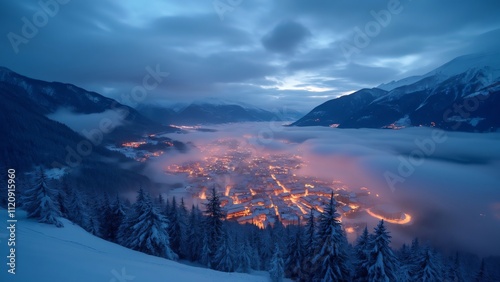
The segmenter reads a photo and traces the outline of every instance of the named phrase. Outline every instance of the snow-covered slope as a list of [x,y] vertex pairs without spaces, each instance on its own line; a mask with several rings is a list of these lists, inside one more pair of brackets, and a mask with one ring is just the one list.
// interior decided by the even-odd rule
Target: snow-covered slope
[[500,52],[495,52],[470,54],[458,57],[432,71],[420,76],[413,76],[399,80],[379,85],[378,88],[388,91],[395,89],[402,86],[413,84],[425,78],[434,77],[434,84],[437,84],[451,77],[465,72],[471,69],[485,69],[489,75],[488,80],[485,84],[488,84],[497,79],[500,78]]
[[[8,252],[7,246],[8,230],[4,227],[0,227],[0,250],[3,257],[0,272],[0,281],[24,282],[37,281],[68,282],[109,281],[121,282],[128,281],[150,282],[161,281],[191,282],[198,281],[269,281],[268,275],[264,272],[259,272],[252,274],[226,273],[190,266],[137,252],[95,237],[67,220],[63,219],[64,228],[43,224],[25,218],[25,212],[18,210],[16,214],[18,221],[16,225],[16,275],[7,273],[6,256]],[[0,218],[7,219],[7,213],[5,209],[0,209]],[[4,226],[7,221],[1,220]]]

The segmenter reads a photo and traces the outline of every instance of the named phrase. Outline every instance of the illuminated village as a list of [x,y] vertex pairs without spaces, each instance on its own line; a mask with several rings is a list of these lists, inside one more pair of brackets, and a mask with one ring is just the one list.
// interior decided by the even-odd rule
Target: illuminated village
[[[273,225],[277,218],[285,225],[305,222],[305,218],[312,208],[314,213],[321,212],[324,205],[329,199],[332,191],[338,203],[338,211],[342,218],[354,218],[368,214],[373,217],[397,224],[405,224],[411,221],[410,215],[394,210],[382,208],[372,208],[376,203],[376,197],[372,197],[368,188],[364,187],[355,192],[349,191],[347,186],[338,181],[330,181],[299,175],[299,169],[308,163],[298,155],[284,154],[256,154],[234,139],[222,139],[200,148],[204,156],[203,160],[171,165],[166,168],[166,173],[187,176],[188,182],[187,190],[193,198],[204,200],[213,187],[221,194],[221,202],[227,214],[227,218],[243,224],[247,223],[254,224],[262,228],[269,224]],[[356,226],[350,226],[346,223],[346,232],[351,233],[355,232]]]

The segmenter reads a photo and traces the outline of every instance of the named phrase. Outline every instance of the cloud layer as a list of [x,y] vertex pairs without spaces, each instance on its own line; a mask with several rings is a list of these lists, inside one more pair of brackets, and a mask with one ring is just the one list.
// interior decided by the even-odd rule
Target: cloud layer
[[[286,105],[305,111],[326,100],[365,87],[372,87],[384,82],[426,72],[459,55],[499,47],[500,23],[497,0],[483,1],[479,4],[472,1],[405,1],[390,0],[382,2],[366,1],[336,1],[318,0],[313,4],[302,1],[228,1],[228,8],[223,11],[216,9],[212,2],[188,1],[150,1],[146,6],[127,1],[109,1],[90,2],[43,0],[5,1],[0,12],[2,23],[0,33],[5,35],[1,41],[0,64],[23,74],[44,80],[70,82],[115,98],[142,82],[146,66],[160,65],[162,70],[170,72],[171,76],[160,85],[146,102],[154,103],[196,99],[216,96],[223,99],[240,100],[267,107]],[[369,33],[369,43],[361,48],[356,43],[357,30]],[[399,12],[382,21],[373,15],[383,15],[390,7],[396,7]],[[359,50],[346,58],[342,48],[347,43]]]

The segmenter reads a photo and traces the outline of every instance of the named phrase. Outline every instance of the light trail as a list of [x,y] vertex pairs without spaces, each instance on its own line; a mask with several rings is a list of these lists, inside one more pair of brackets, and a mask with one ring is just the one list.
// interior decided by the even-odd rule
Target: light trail
[[403,215],[402,219],[390,219],[386,218],[381,215],[377,214],[373,212],[369,209],[366,209],[366,212],[371,216],[375,218],[383,220],[390,223],[397,224],[401,224],[401,225],[410,223],[412,218],[411,215],[407,214],[408,213],[403,213]]

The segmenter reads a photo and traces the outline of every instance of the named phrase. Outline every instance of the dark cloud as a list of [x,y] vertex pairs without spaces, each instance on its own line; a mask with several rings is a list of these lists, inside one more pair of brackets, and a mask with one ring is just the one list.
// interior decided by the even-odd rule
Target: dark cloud
[[285,21],[280,23],[262,38],[262,43],[264,47],[268,50],[273,52],[289,54],[295,51],[298,46],[309,36],[311,35],[310,31],[306,27],[299,23],[294,21]]

